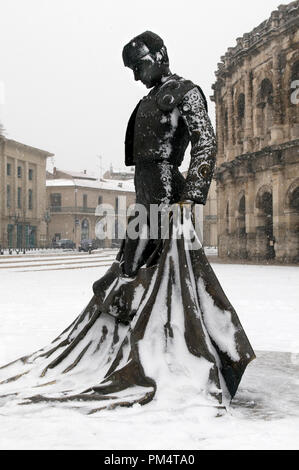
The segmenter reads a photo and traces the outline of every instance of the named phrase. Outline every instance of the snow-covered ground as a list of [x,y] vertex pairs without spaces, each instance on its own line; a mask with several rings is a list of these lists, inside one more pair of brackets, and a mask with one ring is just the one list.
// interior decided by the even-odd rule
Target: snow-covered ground
[[[0,448],[82,449],[223,449],[299,448],[299,267],[214,264],[213,267],[225,291],[238,313],[245,330],[257,354],[257,359],[249,365],[229,412],[220,417],[212,417],[213,413],[208,409],[180,404],[152,402],[144,406],[102,412],[87,416],[81,409],[55,407],[48,404],[40,404],[21,406],[12,402],[0,407]],[[116,252],[104,251],[89,255],[69,253],[61,253],[53,257],[38,256],[22,258],[0,258],[0,364],[4,364],[48,344],[56,336],[80,313],[92,296],[91,284],[105,272]]]

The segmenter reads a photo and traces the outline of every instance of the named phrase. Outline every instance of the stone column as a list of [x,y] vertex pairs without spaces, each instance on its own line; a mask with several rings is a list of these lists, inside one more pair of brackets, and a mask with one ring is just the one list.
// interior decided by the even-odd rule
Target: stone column
[[277,167],[272,170],[272,198],[273,204],[273,234],[275,238],[275,250],[276,258],[280,260],[284,260],[286,256],[286,247],[287,243],[286,234],[286,222],[284,212],[284,199],[285,195],[284,182],[284,173],[280,167]]
[[217,196],[217,231],[218,235],[217,239],[218,253],[218,257],[222,257],[226,256],[225,237],[226,239],[225,220],[224,187],[221,181],[217,180],[216,194]]
[[252,147],[252,151],[256,151],[257,150],[256,139],[258,136],[258,131],[257,120],[258,116],[257,99],[258,87],[258,83],[257,79],[253,76],[252,85],[252,130],[253,140],[254,142]]
[[[219,237],[219,241],[220,245],[218,248],[221,254],[221,257],[227,258],[228,257],[233,256],[235,243],[234,240],[235,234],[234,232],[235,228],[235,224],[234,209],[233,204],[235,199],[234,196],[234,184],[232,179],[228,172],[225,172],[223,176],[223,181],[221,187],[217,186],[217,209],[218,221],[220,218],[220,228],[218,224]],[[228,222],[227,219],[227,202],[229,205]]]
[[251,77],[250,64],[250,60],[247,58],[244,66],[246,71],[245,72],[245,117],[244,140],[244,152],[246,153],[251,151],[251,140],[253,136],[252,119],[253,106],[252,99],[252,90]]
[[283,129],[281,115],[282,117],[282,105],[281,101],[282,95],[282,88],[280,68],[279,59],[279,49],[276,47],[273,51],[273,113],[273,122],[271,130],[271,145],[273,144],[282,142],[283,138]]
[[233,101],[232,92],[231,79],[229,79],[227,85],[227,102],[228,122],[228,156],[227,160],[231,160],[234,158],[233,151]]
[[255,174],[250,174],[245,184],[246,209],[245,221],[247,238],[246,245],[247,254],[249,259],[254,259],[256,256],[256,228],[255,213],[254,215],[255,209]]
[[291,82],[291,63],[287,63],[285,68],[284,77],[283,95],[284,95],[283,103],[284,111],[284,128],[285,136],[287,140],[291,140],[291,136],[292,134],[291,130],[292,124],[291,114],[292,114],[291,94],[290,84]]
[[217,91],[216,100],[216,121],[217,143],[217,148],[218,146],[217,152],[218,162],[221,163],[224,161],[224,136],[223,132],[224,124],[224,117],[222,116],[221,107],[221,100],[220,91]]

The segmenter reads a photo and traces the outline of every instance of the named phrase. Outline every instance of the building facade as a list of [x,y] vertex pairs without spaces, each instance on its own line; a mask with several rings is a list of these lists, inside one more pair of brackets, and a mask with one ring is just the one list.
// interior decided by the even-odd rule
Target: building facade
[[49,244],[60,239],[70,239],[75,242],[77,247],[82,239],[97,239],[97,224],[104,218],[95,211],[99,205],[108,205],[108,226],[106,230],[108,236],[102,241],[101,246],[108,247],[119,245],[121,239],[121,235],[125,230],[127,219],[127,208],[135,202],[135,191],[133,181],[98,179],[85,173],[62,171],[55,169],[53,174],[47,174],[47,197],[48,219],[47,238]]
[[237,45],[228,49],[218,66],[212,99],[216,106],[216,121],[218,150],[215,176],[217,181],[218,245],[219,256],[255,259],[275,258],[280,261],[299,262],[299,57],[299,2],[295,1],[287,5],[280,5],[269,18],[252,31],[237,39]]
[[0,136],[0,244],[2,248],[24,248],[43,247],[46,243],[46,224],[45,220],[46,212],[46,158],[54,154]]

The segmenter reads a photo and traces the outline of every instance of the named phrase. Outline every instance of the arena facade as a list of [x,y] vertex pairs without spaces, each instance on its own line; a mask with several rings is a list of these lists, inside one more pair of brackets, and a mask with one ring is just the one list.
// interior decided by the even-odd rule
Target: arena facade
[[237,45],[228,49],[218,65],[212,98],[216,106],[216,120],[218,151],[215,175],[217,187],[218,239],[218,253],[221,258],[239,258],[257,260],[273,258],[282,262],[299,263],[299,27],[299,0],[286,5],[281,5],[272,13],[270,17],[250,32],[237,39]]

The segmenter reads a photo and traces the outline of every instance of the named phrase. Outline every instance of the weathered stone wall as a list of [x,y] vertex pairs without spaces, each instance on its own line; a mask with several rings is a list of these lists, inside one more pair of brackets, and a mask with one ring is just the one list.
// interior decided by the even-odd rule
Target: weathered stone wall
[[251,32],[237,39],[237,47],[229,48],[218,67],[216,74],[217,80],[213,86],[214,94],[212,98],[216,105],[216,119],[218,148],[216,176],[217,184],[218,240],[219,255],[223,257],[237,257],[254,259],[275,258],[282,261],[299,261],[299,205],[298,201],[299,175],[299,105],[296,101],[295,80],[299,80],[299,2],[295,1],[287,5],[282,5],[265,21]]

